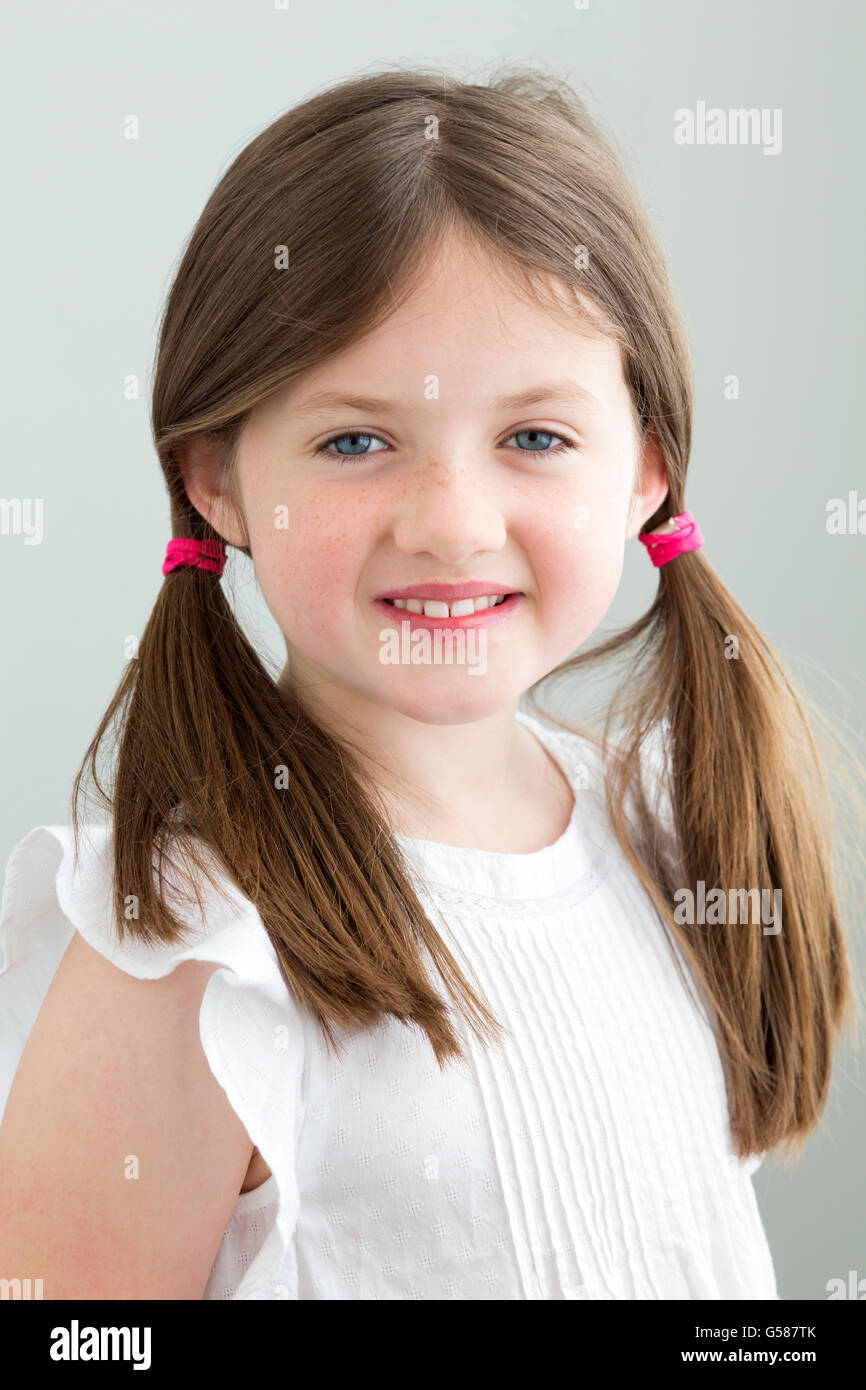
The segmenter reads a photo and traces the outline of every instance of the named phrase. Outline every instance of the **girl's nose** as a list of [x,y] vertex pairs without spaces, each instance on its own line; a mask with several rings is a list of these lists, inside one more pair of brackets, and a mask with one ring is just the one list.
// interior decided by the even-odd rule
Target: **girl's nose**
[[507,524],[503,508],[504,497],[489,476],[485,478],[470,464],[437,462],[427,465],[411,480],[406,496],[396,509],[393,525],[395,545],[406,554],[424,552],[436,555],[444,562],[458,564],[473,553],[500,550],[507,539]]

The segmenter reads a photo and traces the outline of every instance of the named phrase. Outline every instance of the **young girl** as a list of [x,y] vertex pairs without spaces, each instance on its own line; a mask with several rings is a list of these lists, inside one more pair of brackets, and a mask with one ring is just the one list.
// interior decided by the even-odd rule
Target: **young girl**
[[[45,1297],[260,1299],[776,1299],[779,1292],[750,1177],[767,1151],[801,1142],[817,1123],[829,1089],[832,1049],[851,994],[819,764],[801,705],[775,655],[714,573],[684,499],[692,404],[686,349],[656,242],[614,154],[566,84],[517,70],[481,87],[419,70],[348,80],[290,110],[250,143],[219,182],[194,230],[166,304],[153,389],[153,431],[171,497],[172,534],[153,615],[75,780],[71,825],[34,828],[13,851],[5,878],[0,985],[0,1277],[43,1277]],[[570,690],[586,662],[622,650],[634,658],[600,732],[519,701],[554,676]],[[286,670],[270,674],[238,624],[219,581],[228,545],[244,552],[287,643]],[[653,606],[629,631],[577,657],[617,592],[626,542],[638,537],[659,575]],[[88,763],[111,817],[81,826],[76,801]],[[95,756],[116,715],[119,739],[111,794],[100,785]]]

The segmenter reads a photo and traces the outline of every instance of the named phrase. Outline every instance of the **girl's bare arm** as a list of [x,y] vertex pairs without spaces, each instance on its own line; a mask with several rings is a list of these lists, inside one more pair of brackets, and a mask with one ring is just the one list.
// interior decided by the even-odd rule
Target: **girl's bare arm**
[[203,993],[217,963],[188,961],[160,980],[138,980],[113,965],[76,933],[54,976],[15,1073],[0,1129],[0,1279],[42,1278],[44,1299],[200,1299],[252,1155],[252,1141],[209,1067],[199,1038],[198,1015]]

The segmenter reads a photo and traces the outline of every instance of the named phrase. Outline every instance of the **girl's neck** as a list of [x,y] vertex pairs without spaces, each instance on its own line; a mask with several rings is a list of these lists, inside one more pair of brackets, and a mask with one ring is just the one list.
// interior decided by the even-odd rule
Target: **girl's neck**
[[484,787],[475,788],[464,804],[438,813],[424,811],[410,802],[390,801],[389,825],[394,833],[450,846],[502,853],[529,854],[554,844],[568,828],[574,809],[575,795],[568,780],[548,752],[526,728],[519,725],[516,741],[519,761],[509,779],[509,795],[498,794],[491,800]]

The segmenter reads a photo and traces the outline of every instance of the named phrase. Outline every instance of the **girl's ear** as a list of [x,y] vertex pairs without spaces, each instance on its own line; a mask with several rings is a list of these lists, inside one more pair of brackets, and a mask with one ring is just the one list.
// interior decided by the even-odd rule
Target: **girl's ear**
[[627,522],[626,539],[630,539],[637,535],[642,527],[661,505],[669,490],[666,467],[662,449],[651,420],[647,426],[642,452],[638,485],[632,495]]
[[248,536],[236,503],[226,484],[224,463],[225,447],[218,437],[213,435],[203,435],[173,447],[173,451],[188,499],[198,512],[229,545],[242,546],[249,545]]

